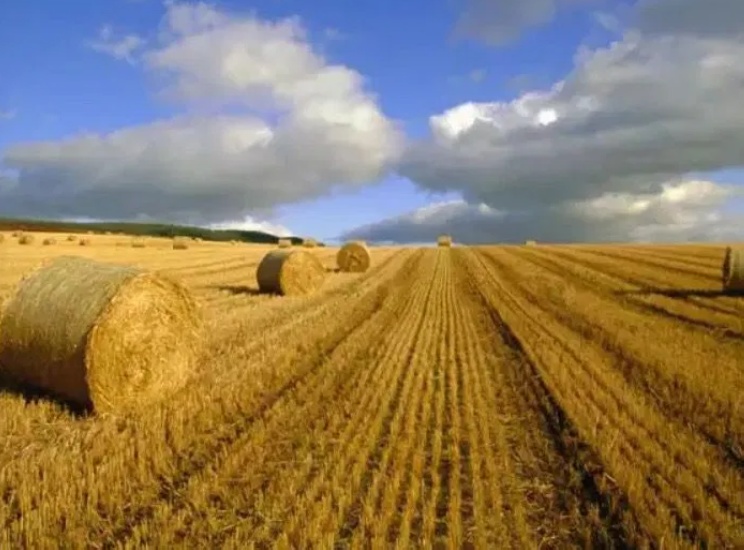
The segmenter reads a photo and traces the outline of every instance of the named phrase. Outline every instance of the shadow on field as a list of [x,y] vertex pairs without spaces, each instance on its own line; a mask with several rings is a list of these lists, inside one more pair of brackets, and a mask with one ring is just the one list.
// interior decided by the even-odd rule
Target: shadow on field
[[244,285],[214,285],[207,287],[213,290],[217,290],[227,292],[233,295],[257,295],[261,294],[260,290],[255,288]]
[[27,405],[44,404],[56,404],[63,408],[73,416],[82,418],[90,415],[91,411],[91,407],[70,401],[49,392],[24,384],[5,379],[0,379],[0,395],[5,394],[10,394],[22,398]]
[[337,267],[334,268],[326,267],[325,270],[328,273],[339,273],[340,271],[341,270]]
[[708,298],[740,296],[744,296],[744,291],[730,291],[726,292],[721,290],[705,289],[660,289],[648,287],[636,290],[625,290],[615,291],[615,295],[657,295],[675,298],[701,297]]

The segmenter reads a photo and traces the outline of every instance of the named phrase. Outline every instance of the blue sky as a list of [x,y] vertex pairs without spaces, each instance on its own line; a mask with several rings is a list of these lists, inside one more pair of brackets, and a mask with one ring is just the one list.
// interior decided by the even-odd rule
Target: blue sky
[[[281,226],[295,233],[330,240],[358,235],[371,240],[415,241],[454,225],[471,241],[522,239],[526,234],[507,235],[502,221],[518,213],[552,220],[561,227],[545,228],[547,236],[572,223],[593,235],[588,206],[612,204],[613,238],[628,240],[649,234],[636,228],[664,226],[659,238],[724,238],[705,221],[740,202],[742,151],[703,152],[693,162],[685,147],[731,138],[736,129],[717,126],[651,154],[641,164],[614,160],[633,148],[630,142],[608,143],[634,119],[634,105],[615,105],[615,91],[665,88],[640,64],[651,58],[657,67],[683,67],[668,77],[697,83],[696,67],[706,56],[736,60],[738,36],[725,35],[732,43],[707,49],[688,22],[702,19],[690,1],[506,0],[495,7],[484,0],[373,2],[274,0],[201,3],[146,0],[28,0],[0,6],[0,75],[0,215],[37,215],[45,217],[133,218],[145,216],[189,223]],[[670,8],[691,12],[677,27],[661,29],[643,14]],[[664,38],[677,34],[690,42],[687,59],[664,49]],[[654,135],[678,124],[663,106],[642,116],[660,121]],[[338,66],[346,68],[336,86],[303,91],[309,82],[322,82]],[[628,219],[629,211],[615,212],[618,195],[628,204],[650,203],[640,217]],[[244,143],[249,132],[272,136],[268,150]],[[227,74],[212,71],[237,51],[241,61]],[[707,92],[713,100],[733,87],[723,77],[719,87]],[[215,145],[233,137],[241,143],[239,153]],[[443,140],[432,135],[429,118],[438,116]],[[680,109],[703,96],[669,98]],[[670,199],[669,186],[681,186],[685,200]],[[720,11],[739,9],[732,0],[717,0]],[[540,135],[531,129],[542,112],[557,116],[537,125]],[[291,32],[271,26],[294,17]],[[723,121],[731,102],[715,101]],[[609,172],[593,167],[591,158],[602,158]],[[352,114],[364,111],[372,118],[363,124]],[[422,225],[420,212],[439,212]],[[638,94],[638,113],[650,105]],[[690,184],[690,180],[711,181],[713,187]],[[268,75],[256,84],[254,74],[266,70]],[[328,121],[342,117],[343,129]],[[471,103],[476,107],[457,111],[458,106]],[[638,73],[638,87],[627,80]],[[591,109],[577,107],[582,97]]]

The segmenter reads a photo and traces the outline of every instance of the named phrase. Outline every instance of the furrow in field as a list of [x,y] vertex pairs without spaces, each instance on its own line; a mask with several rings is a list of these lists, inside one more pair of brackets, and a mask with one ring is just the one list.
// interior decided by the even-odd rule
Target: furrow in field
[[676,276],[672,278],[662,269],[639,265],[628,259],[601,257],[580,251],[571,251],[551,247],[550,254],[579,264],[619,283],[617,292],[634,297],[647,297],[647,303],[651,302],[668,306],[672,303],[682,303],[691,306],[689,310],[708,310],[715,314],[737,318],[744,314],[744,306],[738,298],[726,296],[721,293],[720,281],[714,282],[702,280],[698,277]]
[[[721,342],[719,333],[702,332],[664,317],[658,318],[653,310],[651,315],[643,308],[618,296],[600,282],[584,278],[574,264],[553,263],[538,254],[514,251],[515,255],[522,257],[533,264],[528,266],[516,265],[515,270],[521,272],[539,265],[540,285],[552,289],[552,298],[541,301],[555,317],[590,341],[599,343],[616,357],[615,365],[629,383],[645,393],[666,414],[684,426],[692,425],[726,456],[743,468],[744,458],[739,451],[744,438],[744,425],[741,418],[739,387],[744,387],[744,371],[740,359],[744,354],[744,342]],[[708,358],[716,357],[717,377],[710,377]],[[651,341],[638,339],[638,334],[656,333],[662,336]],[[679,349],[680,340],[686,343],[682,354]]]
[[473,335],[468,347],[474,350],[472,354],[461,354],[466,381],[472,378],[475,389],[467,392],[472,398],[476,424],[480,429],[484,455],[480,459],[486,474],[484,482],[489,497],[479,509],[487,522],[486,543],[477,543],[478,547],[621,547],[629,543],[638,529],[636,519],[623,510],[627,498],[608,482],[597,456],[577,434],[576,429],[550,394],[539,373],[512,331],[495,308],[503,292],[492,283],[493,275],[468,253],[458,251],[460,261],[467,273],[466,291],[459,302],[473,304],[462,319],[462,336]]
[[645,258],[658,258],[664,261],[675,262],[679,264],[690,268],[696,271],[716,272],[720,272],[724,255],[724,249],[720,250],[719,255],[712,257],[698,256],[681,253],[681,249],[675,249],[669,250],[661,248],[660,247],[623,247],[622,250],[635,255],[639,255]]
[[[290,510],[304,499],[301,511],[305,518],[321,506],[322,494],[306,498],[305,494],[322,476],[325,458],[343,456],[344,449],[354,434],[365,428],[362,423],[374,394],[374,386],[367,383],[377,368],[368,369],[368,341],[384,338],[392,322],[420,308],[408,291],[410,287],[398,284],[386,300],[386,306],[373,315],[325,358],[321,367],[278,402],[260,421],[247,429],[217,464],[192,479],[176,499],[162,502],[150,520],[138,526],[131,541],[133,545],[154,544],[158,546],[185,543],[221,547],[228,541],[258,542],[274,540],[279,525],[292,517]],[[200,518],[211,517],[211,524],[205,524]],[[319,540],[317,531],[312,540]]]
[[631,251],[618,250],[611,247],[604,247],[600,248],[585,248],[581,250],[583,252],[611,259],[629,261],[639,265],[665,271],[668,278],[670,273],[679,276],[690,276],[702,280],[711,282],[720,283],[721,276],[720,269],[715,270],[710,268],[696,269],[680,265],[674,261],[653,257],[644,257]]
[[[49,447],[21,463],[16,458],[0,472],[0,490],[7,486],[16,495],[28,495],[0,513],[0,520],[13,527],[8,531],[19,538],[41,517],[60,518],[72,537],[77,529],[88,529],[92,536],[128,529],[152,511],[154,502],[186,483],[195,473],[208,466],[223,449],[230,445],[261,411],[269,409],[278,396],[289,391],[305,376],[312,372],[325,353],[341,342],[381,304],[384,294],[400,283],[386,276],[381,287],[369,282],[363,291],[353,286],[330,300],[323,317],[296,327],[308,339],[289,346],[277,347],[278,353],[238,357],[247,344],[256,341],[255,336],[235,342],[229,337],[217,341],[223,345],[214,349],[210,361],[215,367],[207,372],[223,372],[224,384],[213,376],[210,384],[192,386],[163,408],[151,411],[151,416],[119,421],[97,422],[73,432],[58,430],[54,451]],[[409,262],[395,265],[398,279],[407,276]],[[344,308],[339,316],[339,307],[356,294],[359,290],[354,309]],[[92,490],[84,481],[93,474],[100,480]],[[56,495],[60,498],[39,501],[35,495]],[[64,460],[67,455],[84,456],[84,460]],[[42,483],[25,483],[32,478],[43,479]],[[122,501],[130,502],[129,509],[121,510]],[[61,498],[66,503],[74,502],[77,506],[62,506]],[[281,345],[269,337],[268,345]],[[299,351],[304,359],[295,363]],[[102,439],[111,440],[109,445],[103,444]]]
[[627,496],[644,529],[657,543],[663,538],[684,546],[698,543],[725,545],[740,542],[743,503],[740,496],[743,487],[739,474],[721,462],[705,443],[688,431],[681,432],[651,405],[643,395],[627,385],[604,350],[556,320],[542,307],[540,294],[528,288],[532,274],[520,272],[521,281],[504,269],[503,253],[490,250],[487,257],[479,252],[477,261],[484,261],[493,274],[492,282],[501,292],[494,294],[499,312],[515,334],[558,403],[575,425],[582,438],[592,445],[605,464],[609,473]]

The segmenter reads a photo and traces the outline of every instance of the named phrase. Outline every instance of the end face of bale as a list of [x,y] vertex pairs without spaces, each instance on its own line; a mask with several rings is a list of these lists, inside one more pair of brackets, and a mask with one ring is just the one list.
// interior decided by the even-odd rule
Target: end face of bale
[[257,271],[257,282],[261,292],[274,293],[286,296],[293,296],[306,295],[318,290],[326,279],[326,271],[319,259],[310,253],[300,250],[274,250],[266,254],[259,265]]
[[367,271],[371,265],[371,254],[364,241],[351,241],[342,246],[337,255],[337,264],[340,271],[345,272],[362,273]]
[[724,259],[722,269],[722,285],[724,293],[739,294],[744,293],[744,248],[737,248],[727,247],[724,255]]
[[0,317],[0,360],[4,374],[13,380],[48,392],[97,412],[127,412],[138,406],[165,398],[184,384],[192,372],[200,344],[201,316],[197,305],[187,289],[169,279],[131,267],[105,264],[78,257],[64,256],[47,262],[26,276],[15,289]]

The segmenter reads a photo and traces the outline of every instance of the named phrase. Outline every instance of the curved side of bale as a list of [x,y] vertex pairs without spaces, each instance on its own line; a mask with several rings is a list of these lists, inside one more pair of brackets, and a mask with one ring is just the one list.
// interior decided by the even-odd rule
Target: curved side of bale
[[722,273],[722,284],[724,292],[736,293],[740,293],[744,292],[744,248],[735,248],[727,247],[724,258]]
[[326,277],[325,268],[318,258],[307,252],[299,250],[288,251],[284,250],[273,250],[266,254],[259,265],[257,271],[257,282],[261,292],[275,293],[287,296],[305,295],[313,292],[321,287]]
[[340,271],[345,272],[361,273],[367,271],[371,265],[371,254],[368,247],[364,241],[352,241],[343,245],[337,253],[337,264]]
[[33,244],[33,243],[35,239],[33,235],[23,233],[25,234],[21,234],[18,238],[18,243],[21,245],[28,245]]
[[44,263],[25,277],[14,290],[0,318],[0,373],[17,382],[35,387],[98,412],[125,412],[135,406],[162,399],[184,385],[192,371],[199,344],[201,317],[194,299],[183,286],[167,278],[132,267],[104,264],[78,257],[63,256]]
[[174,238],[173,241],[172,248],[175,250],[185,250],[189,248],[189,243],[187,239],[185,238]]
[[452,245],[452,239],[451,235],[443,234],[438,236],[437,241],[438,246],[444,247],[448,247]]
[[292,247],[292,243],[291,239],[281,238],[277,242],[278,248],[290,248]]

